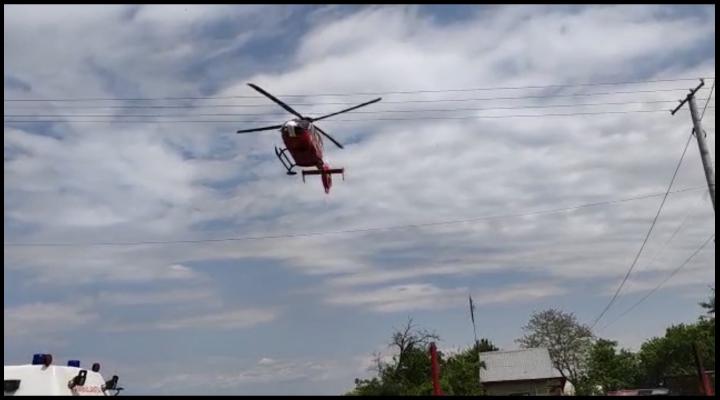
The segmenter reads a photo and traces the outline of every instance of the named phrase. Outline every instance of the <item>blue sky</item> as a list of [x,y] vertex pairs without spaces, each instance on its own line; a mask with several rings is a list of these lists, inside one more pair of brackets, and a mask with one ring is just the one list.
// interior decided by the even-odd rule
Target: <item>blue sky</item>
[[[35,352],[52,352],[56,360],[81,359],[86,365],[99,360],[106,374],[118,374],[128,394],[335,394],[351,389],[355,377],[367,376],[373,351],[391,355],[386,345],[392,330],[411,318],[442,336],[441,349],[453,349],[473,342],[467,307],[468,292],[476,299],[479,334],[510,350],[532,311],[557,306],[589,323],[605,306],[638,249],[661,197],[566,212],[402,229],[248,241],[132,246],[4,247],[4,363],[26,363]],[[164,241],[346,230],[513,214],[663,193],[691,127],[688,112],[612,114],[537,118],[378,120],[360,111],[323,122],[321,126],[346,145],[345,151],[326,145],[328,162],[346,168],[346,181],[337,180],[328,197],[317,180],[288,178],[272,153],[278,134],[234,135],[245,123],[122,123],[128,113],[198,114],[219,112],[262,113],[260,117],[233,117],[228,120],[284,120],[283,111],[262,97],[195,101],[44,103],[5,102],[5,114],[112,114],[110,123],[57,122],[33,123],[4,122],[5,242]],[[5,6],[5,98],[130,98],[256,96],[246,83],[255,82],[276,95],[405,91],[715,77],[715,6],[136,6]],[[692,142],[674,189],[694,189],[671,195],[643,256],[602,327],[652,288],[714,232],[714,219],[696,146]],[[604,91],[671,90],[599,97],[532,98],[462,103],[397,103],[401,101],[591,93],[600,89],[590,87],[383,95],[384,101],[361,111],[413,111],[381,117],[427,116],[427,109],[568,105],[564,108],[496,110],[489,115],[648,110],[652,105],[580,106],[584,103],[675,101],[697,82],[685,81],[603,87]],[[673,323],[696,320],[714,277],[714,242],[658,293],[600,334],[632,349]],[[293,98],[290,103],[363,102],[371,96]],[[109,105],[187,105],[178,109],[97,109]],[[301,112],[320,115],[341,105],[298,105]],[[714,106],[703,118],[714,154]],[[468,110],[430,116],[481,116],[487,113]],[[201,108],[208,104],[253,104],[257,107]],[[682,222],[682,228],[672,242],[667,239]]]

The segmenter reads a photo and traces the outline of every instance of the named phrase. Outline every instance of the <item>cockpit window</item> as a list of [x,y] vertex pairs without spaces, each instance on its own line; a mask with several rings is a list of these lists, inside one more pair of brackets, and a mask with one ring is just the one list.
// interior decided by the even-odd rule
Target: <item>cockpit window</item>
[[290,123],[286,123],[283,128],[283,133],[287,133],[290,136],[296,136],[295,127],[294,123],[292,122],[288,122]]
[[310,125],[309,121],[291,121],[287,122],[283,128],[283,132],[287,132],[290,136],[294,136],[301,135],[304,131],[309,129]]

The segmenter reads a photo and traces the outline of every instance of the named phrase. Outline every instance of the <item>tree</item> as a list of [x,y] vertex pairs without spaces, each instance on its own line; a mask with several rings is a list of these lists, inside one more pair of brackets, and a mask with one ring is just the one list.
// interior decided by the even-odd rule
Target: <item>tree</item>
[[[389,363],[383,362],[379,354],[375,356],[376,371],[377,375],[369,379],[355,379],[355,388],[348,395],[389,395],[393,396],[404,395],[430,395],[432,390],[430,358],[428,352],[428,348],[431,341],[439,341],[438,335],[416,328],[410,319],[404,328],[394,331],[390,344],[396,354]],[[449,395],[482,395],[482,388],[479,381],[479,368],[484,367],[483,363],[478,360],[478,348],[497,349],[491,342],[486,339],[451,356],[438,351],[438,361],[441,371],[441,377],[440,382],[443,392]]]
[[694,375],[698,372],[694,356],[693,342],[698,346],[703,362],[706,366],[715,366],[715,336],[714,295],[715,289],[711,288],[712,294],[708,301],[700,303],[701,307],[707,309],[707,314],[713,315],[709,318],[704,315],[700,317],[696,323],[671,325],[666,331],[664,337],[655,337],[644,342],[638,354],[642,374],[640,385],[650,386],[659,385],[665,377],[676,375]]
[[[413,325],[412,319],[409,319],[406,325],[392,334],[390,344],[391,348],[394,348],[396,354],[389,363],[384,363],[378,354],[375,360],[377,372],[377,376],[370,379],[355,379],[356,387],[348,394],[353,395],[429,395],[432,390],[432,385],[429,379],[430,373],[430,364],[427,349],[431,341],[439,339],[438,335],[419,329]],[[437,355],[442,360],[442,353]]]
[[662,338],[655,337],[642,344],[639,356],[642,363],[643,384],[650,385],[658,385],[664,377],[672,375],[691,375],[696,373],[696,367],[693,352],[692,343],[698,343],[702,358],[705,365],[715,365],[715,337],[714,320],[702,319],[693,324],[680,324],[669,327]]
[[416,395],[430,395],[432,391],[432,385],[430,379],[430,364],[427,352],[420,348],[414,348],[406,351],[401,364],[397,355],[388,364],[379,360],[377,376],[367,379],[356,379],[354,389],[348,394],[353,395],[370,396],[374,395],[387,396]]
[[707,302],[702,302],[700,303],[701,307],[702,307],[708,310],[706,314],[712,314],[714,319],[715,307],[715,287],[711,288],[712,292],[711,296]]
[[397,348],[398,352],[398,361],[396,366],[397,370],[408,366],[403,361],[406,356],[414,350],[420,348],[425,350],[433,340],[439,340],[439,336],[437,334],[431,333],[425,330],[418,330],[413,326],[411,317],[405,327],[401,330],[397,331],[392,335],[392,339],[390,345]]
[[527,325],[522,328],[527,334],[515,341],[525,348],[547,348],[554,366],[566,380],[577,386],[585,367],[587,355],[593,340],[592,332],[587,326],[580,324],[573,313],[565,313],[560,310],[550,309],[533,313]]
[[[625,349],[616,352],[617,342],[603,339],[599,339],[593,345],[588,355],[587,370],[582,379],[580,379],[585,381],[581,383],[582,388],[580,391],[589,394],[605,394],[609,391],[612,391],[636,387],[640,380],[640,361],[637,355]],[[602,392],[598,393],[595,388],[599,386],[602,388]]]
[[480,379],[480,368],[486,369],[486,365],[482,360],[481,352],[500,350],[488,339],[482,337],[476,344],[450,356],[441,365],[441,386],[445,394],[450,395],[483,395],[484,391]]
[[495,351],[499,350],[492,342],[485,338],[481,338],[477,344],[479,353],[480,352],[484,352]]
[[[485,364],[478,357],[478,346],[472,346],[447,358],[447,361],[441,363],[441,386],[445,394],[450,395],[462,395],[466,396],[473,395],[483,395],[483,390],[479,378],[480,368],[485,368]],[[486,343],[493,347],[491,343],[486,340]]]

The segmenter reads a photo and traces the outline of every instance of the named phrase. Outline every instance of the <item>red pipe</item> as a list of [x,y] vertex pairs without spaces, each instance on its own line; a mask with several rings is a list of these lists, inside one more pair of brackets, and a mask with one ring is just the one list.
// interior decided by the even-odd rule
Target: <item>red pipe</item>
[[699,348],[694,341],[692,345],[701,386],[702,393],[706,396],[714,396],[714,390],[710,384],[708,376],[704,370]]
[[431,367],[432,380],[433,388],[433,396],[439,396],[443,395],[440,385],[439,379],[440,375],[440,368],[438,363],[436,346],[434,342],[431,342],[430,345]]
[[714,396],[715,394],[714,387],[710,384],[709,375],[706,371],[703,376],[703,382],[705,389],[706,395],[709,396]]

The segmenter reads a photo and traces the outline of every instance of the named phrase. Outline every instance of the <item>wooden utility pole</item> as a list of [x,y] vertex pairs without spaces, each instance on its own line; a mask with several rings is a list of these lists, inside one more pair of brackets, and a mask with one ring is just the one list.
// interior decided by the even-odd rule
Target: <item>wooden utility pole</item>
[[694,129],[693,128],[693,133],[697,140],[703,165],[707,183],[714,211],[715,211],[715,179],[713,163],[710,154],[706,139],[706,134],[701,124],[701,120],[698,114],[694,95],[704,84],[704,80],[700,79],[701,83],[694,89],[691,89],[690,92],[684,100],[680,101],[680,104],[670,113],[673,115],[687,102],[689,106]]

